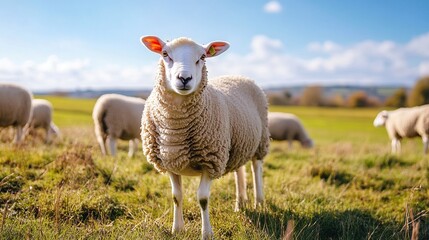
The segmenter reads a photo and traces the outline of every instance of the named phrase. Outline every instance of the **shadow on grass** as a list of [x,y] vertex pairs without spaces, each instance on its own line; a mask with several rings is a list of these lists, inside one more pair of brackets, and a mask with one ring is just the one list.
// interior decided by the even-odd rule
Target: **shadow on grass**
[[[411,239],[410,233],[402,228],[402,223],[397,223],[390,221],[382,221],[375,218],[367,212],[355,209],[343,211],[324,211],[310,215],[304,215],[298,214],[289,210],[280,209],[275,204],[267,203],[267,209],[260,211],[251,209],[247,209],[245,214],[255,226],[266,233],[271,239],[282,239],[286,230],[288,221],[293,220],[295,225],[293,235],[295,239]],[[429,235],[429,229],[427,226],[427,220],[421,219],[419,239],[428,239]]]

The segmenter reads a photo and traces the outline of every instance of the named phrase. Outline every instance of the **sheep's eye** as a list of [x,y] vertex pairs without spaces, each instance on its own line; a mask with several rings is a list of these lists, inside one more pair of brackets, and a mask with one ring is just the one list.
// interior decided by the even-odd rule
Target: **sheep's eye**
[[207,57],[203,54],[197,62],[196,60],[196,64],[197,64],[201,61],[199,60],[204,61],[205,61],[205,57]]

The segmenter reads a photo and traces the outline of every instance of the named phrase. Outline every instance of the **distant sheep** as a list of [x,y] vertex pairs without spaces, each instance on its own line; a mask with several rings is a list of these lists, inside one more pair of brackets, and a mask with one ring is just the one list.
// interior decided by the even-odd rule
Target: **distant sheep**
[[50,142],[52,134],[59,136],[60,132],[57,126],[53,123],[52,119],[52,115],[53,111],[52,104],[48,101],[44,99],[33,99],[32,104],[32,116],[30,120],[25,128],[27,130],[24,132],[28,133],[37,128],[41,128],[45,130],[46,134],[45,141],[46,143]]
[[255,205],[263,204],[262,160],[268,151],[269,141],[269,135],[267,125],[267,102],[265,94],[252,80],[238,76],[226,76],[208,81],[205,63],[205,58],[217,56],[226,50],[230,45],[225,42],[212,42],[206,45],[202,46],[186,38],[179,38],[166,43],[154,36],[148,36],[141,39],[143,44],[150,50],[161,55],[155,87],[146,102],[146,106],[142,118],[142,142],[144,153],[148,161],[154,165],[158,171],[168,173],[171,181],[174,204],[174,218],[172,231],[177,232],[184,229],[182,203],[183,195],[182,190],[181,175],[194,176],[200,176],[201,180],[197,194],[200,205],[202,224],[202,239],[211,239],[213,233],[209,218],[208,208],[209,204],[210,186],[213,180],[231,172],[235,172],[237,193],[236,210],[247,200],[245,176],[245,163],[252,159],[252,165],[255,195]]
[[299,141],[304,148],[313,148],[313,142],[304,128],[300,120],[293,114],[289,113],[273,112],[269,112],[268,115],[268,126],[271,138],[274,140],[287,140],[291,149],[293,140]]
[[94,121],[96,137],[101,149],[103,155],[107,155],[106,146],[106,141],[108,138],[110,154],[114,157],[116,154],[116,139],[129,140],[129,149],[128,156],[133,156],[138,147],[138,140],[140,136],[141,117],[146,101],[140,98],[126,96],[118,94],[105,94],[98,99],[94,107],[92,116]]
[[0,127],[6,127],[13,126],[16,130],[16,134],[14,139],[14,143],[20,143],[23,138],[23,129],[29,120],[31,116],[32,108],[32,94],[27,90],[20,86],[13,84],[4,83],[0,83]]
[[416,107],[408,108],[400,108],[396,110],[392,111],[381,111],[375,118],[373,123],[375,127],[385,126],[388,134],[391,141],[392,153],[400,153],[401,149],[401,144],[400,142],[402,138],[411,138],[419,136],[421,137],[423,142],[424,148],[424,152],[426,155],[428,151],[429,141],[429,105],[424,105]]

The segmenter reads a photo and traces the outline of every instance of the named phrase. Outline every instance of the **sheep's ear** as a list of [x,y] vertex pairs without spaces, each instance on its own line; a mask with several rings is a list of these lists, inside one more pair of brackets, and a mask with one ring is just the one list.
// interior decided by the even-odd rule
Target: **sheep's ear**
[[204,46],[205,48],[206,53],[206,57],[213,57],[219,55],[225,51],[229,48],[229,43],[220,41],[215,41],[217,42],[212,42]]
[[141,38],[141,42],[150,50],[156,53],[161,54],[163,48],[165,44],[161,39],[155,36],[142,36]]

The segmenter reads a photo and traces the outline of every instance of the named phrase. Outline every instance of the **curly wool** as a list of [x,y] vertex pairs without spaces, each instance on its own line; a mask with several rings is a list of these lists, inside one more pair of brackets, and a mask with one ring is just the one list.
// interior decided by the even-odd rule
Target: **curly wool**
[[160,60],[158,74],[158,81],[146,103],[142,118],[142,142],[144,154],[149,162],[155,165],[156,169],[161,172],[169,171],[179,173],[183,170],[190,168],[200,173],[203,169],[208,172],[211,178],[218,178],[227,173],[237,169],[253,158],[262,159],[268,152],[269,141],[267,123],[267,103],[265,95],[259,87],[255,85],[253,81],[240,77],[223,77],[207,82],[207,72],[204,65],[201,83],[196,92],[188,96],[184,96],[182,101],[177,103],[173,99],[178,96],[166,89],[165,70],[164,63]]

